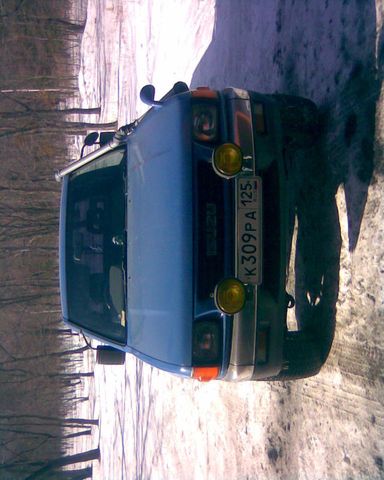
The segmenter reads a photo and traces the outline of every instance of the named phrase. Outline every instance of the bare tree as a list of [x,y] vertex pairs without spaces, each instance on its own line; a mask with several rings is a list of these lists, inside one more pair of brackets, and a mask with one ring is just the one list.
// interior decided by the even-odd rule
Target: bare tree
[[[2,144],[0,151],[0,376],[1,389],[0,402],[0,447],[2,454],[0,477],[15,480],[29,478],[89,478],[93,468],[75,468],[79,461],[89,462],[100,457],[98,449],[71,456],[65,455],[69,444],[79,437],[87,439],[98,425],[98,419],[76,418],[76,404],[88,401],[88,395],[80,388],[93,374],[92,370],[82,371],[82,359],[89,347],[79,345],[78,340],[60,322],[60,306],[58,283],[57,240],[59,189],[53,178],[52,172],[68,160],[68,147],[74,134],[86,134],[88,128],[115,128],[115,122],[98,125],[99,107],[84,110],[73,101],[68,107],[67,97],[76,95],[78,59],[76,52],[79,48],[85,17],[74,19],[67,17],[71,0],[36,0],[29,2],[22,0],[8,0],[0,3],[0,40],[3,47],[0,51],[0,136]],[[73,462],[75,470],[68,472],[62,469]]]
[[33,480],[37,478],[41,478],[44,474],[55,469],[59,467],[76,464],[76,463],[92,461],[93,460],[100,460],[100,452],[99,448],[91,450],[78,454],[61,457],[56,459],[52,460],[35,472],[24,479],[27,480]]

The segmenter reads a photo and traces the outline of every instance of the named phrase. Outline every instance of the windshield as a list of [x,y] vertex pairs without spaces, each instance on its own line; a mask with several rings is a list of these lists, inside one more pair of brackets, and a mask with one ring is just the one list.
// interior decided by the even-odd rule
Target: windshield
[[68,311],[70,321],[99,335],[123,344],[126,338],[125,317],[125,226],[125,180],[126,162],[124,149],[117,149],[106,154],[72,173],[69,178],[66,211],[66,237],[65,265]]

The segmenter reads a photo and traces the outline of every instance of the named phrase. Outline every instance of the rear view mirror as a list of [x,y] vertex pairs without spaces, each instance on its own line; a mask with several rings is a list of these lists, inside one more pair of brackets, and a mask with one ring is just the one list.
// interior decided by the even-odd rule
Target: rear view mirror
[[84,141],[84,145],[89,146],[91,146],[95,144],[98,139],[99,135],[98,132],[92,132],[86,136]]
[[142,102],[149,106],[161,106],[162,103],[158,101],[155,101],[154,96],[155,98],[155,88],[153,85],[149,84],[143,87],[140,92],[140,98]]
[[150,84],[146,85],[141,89],[140,94],[140,98],[143,103],[152,107],[161,107],[165,100],[175,95],[189,91],[188,85],[184,82],[180,81],[175,83],[171,90],[163,97],[162,97],[160,101],[155,101],[155,87]]
[[98,132],[91,132],[85,137],[83,145],[81,151],[80,158],[82,158],[84,153],[84,150],[86,146],[91,146],[97,143],[99,136]]
[[119,350],[109,346],[105,345],[98,345],[97,348],[96,360],[97,364],[106,365],[123,365],[125,362],[125,352]]

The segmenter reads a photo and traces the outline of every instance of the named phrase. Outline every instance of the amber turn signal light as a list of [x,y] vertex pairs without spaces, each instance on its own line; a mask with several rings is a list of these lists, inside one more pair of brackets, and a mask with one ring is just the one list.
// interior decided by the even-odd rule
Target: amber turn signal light
[[219,367],[217,366],[211,366],[207,367],[194,367],[193,370],[192,374],[192,378],[196,379],[199,381],[203,382],[207,382],[214,379],[218,377],[219,373]]

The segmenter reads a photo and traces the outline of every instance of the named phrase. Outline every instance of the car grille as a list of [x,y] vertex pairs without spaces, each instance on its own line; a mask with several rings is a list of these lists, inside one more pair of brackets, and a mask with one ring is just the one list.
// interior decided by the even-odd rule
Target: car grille
[[261,173],[263,181],[263,275],[263,282],[262,287],[268,290],[271,294],[277,298],[279,294],[280,286],[281,250],[280,249],[281,236],[280,201],[280,188],[277,162],[272,162],[271,166],[266,170]]
[[199,161],[197,164],[197,187],[198,201],[197,222],[198,242],[197,265],[198,270],[197,283],[197,295],[200,301],[210,296],[219,280],[223,277],[224,273],[224,197],[223,180],[214,171],[211,165],[205,161]]

